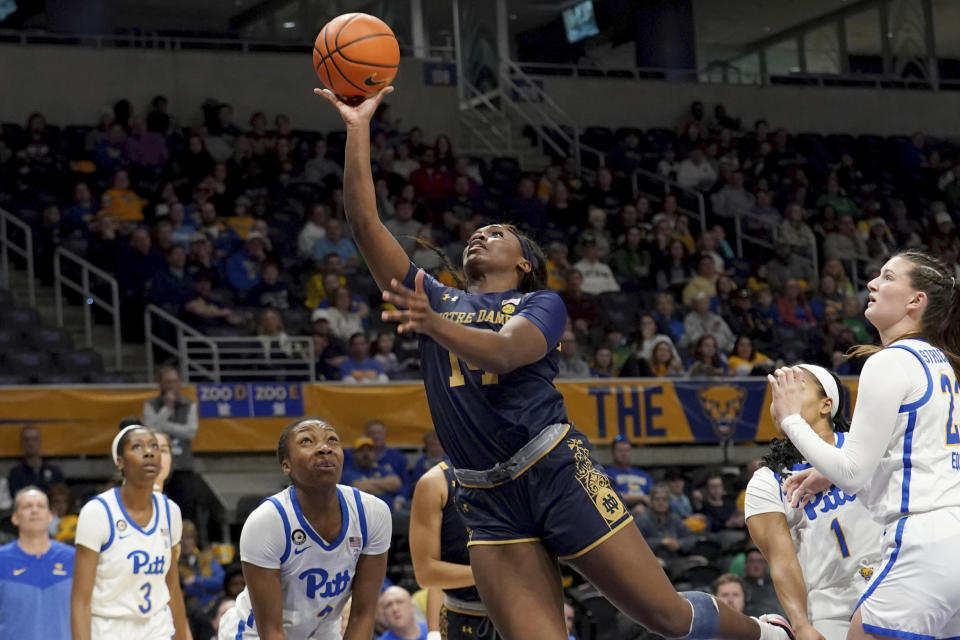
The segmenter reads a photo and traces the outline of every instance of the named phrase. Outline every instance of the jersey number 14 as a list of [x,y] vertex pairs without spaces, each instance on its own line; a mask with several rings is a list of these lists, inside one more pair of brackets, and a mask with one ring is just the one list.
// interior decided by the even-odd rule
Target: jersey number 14
[[[451,374],[449,378],[449,387],[456,387],[463,386],[465,382],[464,374],[461,368],[459,359],[452,353],[448,352],[451,369]],[[482,371],[481,381],[481,385],[498,384],[498,375],[480,370],[479,368],[472,365],[468,365],[468,371]]]

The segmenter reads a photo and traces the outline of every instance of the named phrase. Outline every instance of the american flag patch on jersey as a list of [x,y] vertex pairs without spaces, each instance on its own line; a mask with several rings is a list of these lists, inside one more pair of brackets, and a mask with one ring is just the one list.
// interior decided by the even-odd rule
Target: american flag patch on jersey
[[362,541],[360,537],[355,537],[351,536],[349,539],[349,544],[350,548],[354,549],[358,549],[362,548]]

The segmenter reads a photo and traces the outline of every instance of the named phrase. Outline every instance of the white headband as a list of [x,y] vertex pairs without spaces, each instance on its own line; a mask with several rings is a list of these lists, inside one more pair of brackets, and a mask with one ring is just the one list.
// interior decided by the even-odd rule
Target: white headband
[[831,418],[835,417],[838,410],[840,400],[838,387],[835,378],[824,368],[820,366],[811,364],[799,364],[797,366],[811,373],[818,381],[827,395],[832,401],[831,414]]
[[126,433],[134,429],[147,429],[146,425],[134,424],[126,427],[118,432],[112,442],[111,450],[115,464],[119,461],[120,453],[118,449],[121,439]]

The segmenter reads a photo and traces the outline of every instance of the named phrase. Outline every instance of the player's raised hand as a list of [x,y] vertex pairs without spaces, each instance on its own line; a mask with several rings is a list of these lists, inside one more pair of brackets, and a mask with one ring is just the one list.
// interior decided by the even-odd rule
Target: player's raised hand
[[784,480],[783,487],[789,504],[796,508],[803,508],[814,497],[821,492],[828,489],[832,486],[832,482],[815,469],[809,468],[792,474]]
[[392,279],[390,289],[383,291],[382,296],[385,301],[393,304],[399,308],[395,311],[384,311],[381,316],[383,320],[398,323],[398,333],[405,333],[411,331],[422,333],[429,335],[433,324],[439,317],[430,307],[429,300],[423,288],[423,282],[425,274],[423,269],[419,269],[415,277],[415,287],[412,291],[396,279]]
[[767,376],[771,387],[772,397],[772,407],[774,420],[779,424],[788,416],[795,414],[799,414],[802,408],[803,394],[803,380],[802,373],[799,367],[781,367],[772,374]]
[[344,101],[328,89],[315,88],[314,93],[324,99],[336,108],[347,126],[367,125],[384,97],[395,90],[393,86],[386,86],[376,94],[359,102],[350,101]]

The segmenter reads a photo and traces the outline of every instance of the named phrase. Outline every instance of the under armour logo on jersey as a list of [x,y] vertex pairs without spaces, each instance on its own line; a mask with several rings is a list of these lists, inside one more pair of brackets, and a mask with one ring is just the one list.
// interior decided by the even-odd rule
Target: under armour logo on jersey
[[307,570],[299,574],[298,578],[306,582],[306,594],[309,599],[314,599],[315,597],[328,598],[334,597],[346,591],[351,581],[349,570],[345,570],[338,573],[331,579],[327,571],[321,568],[317,568]]
[[132,574],[140,574],[142,568],[144,575],[160,575],[164,574],[165,558],[163,555],[158,555],[152,561],[147,551],[137,550],[129,552],[126,557],[133,560]]
[[447,301],[456,302],[459,298],[459,296],[452,296],[449,294],[444,294],[442,297],[442,301]]

